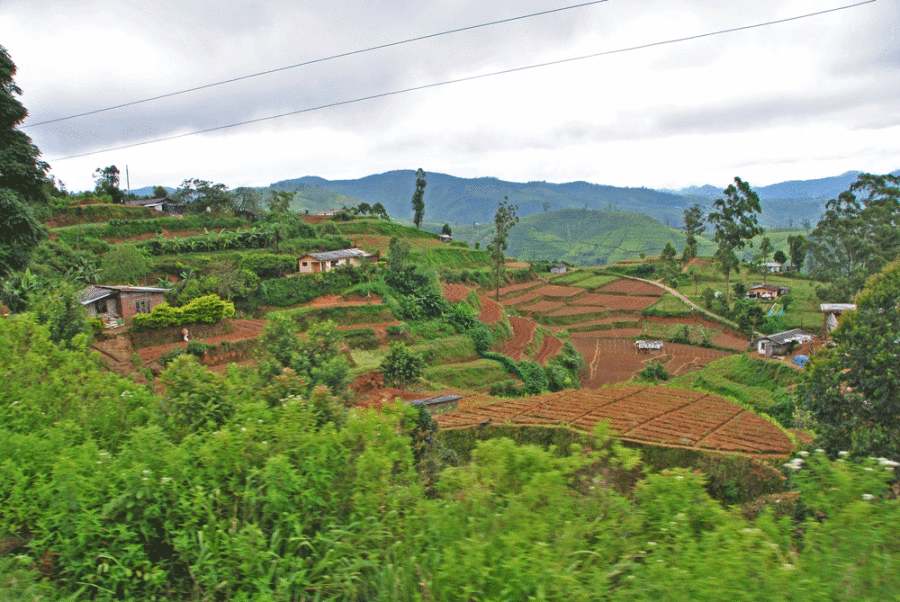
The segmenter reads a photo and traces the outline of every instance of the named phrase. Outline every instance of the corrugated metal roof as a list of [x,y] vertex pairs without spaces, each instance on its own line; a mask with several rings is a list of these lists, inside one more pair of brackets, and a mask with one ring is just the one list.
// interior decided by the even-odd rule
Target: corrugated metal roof
[[439,396],[411,401],[412,406],[421,405],[425,405],[427,406],[456,401],[464,398],[462,396],[453,394],[445,394]]
[[824,304],[820,304],[821,311],[826,312],[830,312],[853,311],[857,309],[856,304],[828,303]]
[[167,289],[152,287],[142,287],[111,285],[91,285],[78,293],[79,302],[83,305],[105,298],[112,296],[117,292],[128,292],[167,293]]
[[309,256],[319,261],[330,261],[355,257],[367,257],[372,256],[359,248],[353,248],[334,251],[317,253],[310,253]]
[[791,330],[762,337],[760,340],[768,339],[780,345],[784,345],[791,341],[806,342],[813,339],[814,335],[806,332],[799,328],[796,328]]

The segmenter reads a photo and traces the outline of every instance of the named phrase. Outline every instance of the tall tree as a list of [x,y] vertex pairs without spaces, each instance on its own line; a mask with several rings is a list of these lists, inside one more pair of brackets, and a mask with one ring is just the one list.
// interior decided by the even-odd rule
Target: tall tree
[[768,237],[763,237],[759,245],[759,251],[757,256],[760,264],[763,277],[763,282],[766,283],[769,270],[767,265],[769,256],[773,251],[774,247]]
[[888,263],[900,257],[900,176],[861,174],[848,190],[826,203],[826,211],[809,237],[808,261],[811,273],[818,280],[830,283],[826,286],[816,292],[822,299],[832,301],[847,301],[862,288],[867,279],[879,271]]
[[5,48],[0,45],[0,188],[6,188],[15,192],[22,201],[31,204],[44,205],[47,200],[44,188],[48,164],[40,159],[40,151],[26,134],[16,129],[27,117],[28,112],[16,97],[22,94],[21,90],[14,82],[16,67]]
[[713,226],[715,232],[714,241],[719,245],[715,256],[726,279],[726,305],[730,305],[730,275],[732,271],[738,272],[740,263],[736,251],[744,248],[753,237],[763,233],[763,229],[758,224],[757,217],[761,211],[759,197],[747,183],[736,177],[733,184],[724,190],[724,198],[716,200],[713,205],[715,210],[708,215],[708,220]]
[[492,258],[494,265],[494,276],[497,301],[499,299],[499,288],[505,262],[505,256],[504,252],[508,247],[507,239],[510,231],[520,220],[516,214],[518,207],[509,203],[508,196],[505,196],[503,201],[499,203],[497,211],[495,215],[495,232],[492,241],[488,246],[488,250]]
[[856,298],[857,310],[846,314],[832,336],[837,347],[824,349],[813,357],[798,388],[798,401],[806,407],[818,423],[819,444],[833,455],[842,450],[864,457],[872,455],[900,459],[900,374],[897,357],[897,342],[900,338],[900,262],[893,262],[871,280]]
[[792,267],[798,271],[801,270],[805,262],[808,248],[807,239],[801,234],[789,235],[787,239],[789,250],[789,254]]
[[114,165],[103,168],[97,168],[94,172],[93,177],[95,181],[95,193],[109,195],[115,203],[121,203],[125,197],[125,193],[119,188],[120,178],[120,170]]
[[414,215],[413,220],[416,228],[419,228],[423,220],[425,208],[424,197],[424,190],[427,184],[425,172],[420,168],[416,171],[416,184],[411,203]]
[[39,160],[40,152],[27,135],[16,129],[27,116],[27,111],[16,97],[22,90],[13,82],[16,68],[6,49],[0,46],[0,275],[6,275],[13,271],[25,268],[31,253],[47,233],[34,215],[32,207],[45,205],[47,201],[47,163]]
[[695,204],[683,211],[684,221],[684,231],[686,235],[686,245],[683,255],[683,261],[688,261],[697,255],[698,236],[707,230],[704,221],[703,210],[699,204]]
[[228,187],[221,183],[214,184],[208,181],[195,178],[185,180],[172,196],[175,200],[188,206],[190,211],[198,213],[209,209],[214,211],[231,208],[232,199],[228,192]]

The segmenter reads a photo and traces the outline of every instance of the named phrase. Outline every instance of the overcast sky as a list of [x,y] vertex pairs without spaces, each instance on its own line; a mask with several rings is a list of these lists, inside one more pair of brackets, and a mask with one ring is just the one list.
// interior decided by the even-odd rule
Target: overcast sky
[[[491,176],[514,181],[587,181],[600,184],[675,188],[704,183],[724,187],[737,175],[755,186],[835,175],[854,169],[881,174],[900,168],[900,4],[889,0],[791,22],[421,90],[148,145],[65,160],[56,159],[402,89],[770,21],[849,4],[854,0],[756,0],[750,3],[715,0],[609,0],[604,3],[359,54],[104,113],[25,129],[51,164],[53,174],[73,191],[93,188],[92,171],[112,164],[129,169],[131,188],[160,184],[174,186],[195,177],[234,186],[258,186],[312,174],[335,180],[416,167],[463,177]],[[30,114],[25,125],[395,41],[576,4],[575,0],[444,0],[438,4],[398,0],[272,0],[263,2],[150,0],[0,1],[0,40],[18,67],[16,80]]]

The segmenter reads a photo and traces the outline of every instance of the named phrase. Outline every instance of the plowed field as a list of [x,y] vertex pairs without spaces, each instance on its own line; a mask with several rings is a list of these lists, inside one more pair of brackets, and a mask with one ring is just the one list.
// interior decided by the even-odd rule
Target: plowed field
[[626,386],[608,389],[569,391],[494,403],[487,405],[463,404],[459,410],[436,417],[442,429],[459,429],[488,424],[536,425],[555,426],[591,432],[598,422],[607,421],[620,439],[662,446],[783,457],[793,450],[792,441],[777,427],[758,416],[723,398],[704,393],[662,387]]
[[597,306],[614,310],[641,310],[651,305],[657,301],[657,297],[643,296],[613,295],[613,294],[592,293],[583,295],[572,301],[573,304],[580,306]]
[[514,333],[513,339],[508,342],[502,352],[505,355],[517,361],[521,359],[524,354],[525,347],[531,342],[537,326],[535,322],[529,319],[515,316],[510,316],[509,321]]
[[643,282],[625,279],[620,279],[596,290],[605,293],[621,293],[636,296],[646,296],[659,297],[663,295],[665,291],[659,287]]

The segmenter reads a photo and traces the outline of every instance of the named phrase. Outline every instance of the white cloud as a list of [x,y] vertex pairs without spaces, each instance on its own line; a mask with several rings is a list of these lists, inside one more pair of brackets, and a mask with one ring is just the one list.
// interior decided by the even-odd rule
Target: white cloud
[[[461,176],[491,175],[510,180],[588,181],[606,184],[658,187],[727,182],[737,174],[758,186],[782,180],[827,176],[853,169],[884,171],[896,169],[900,98],[896,84],[900,51],[895,38],[900,9],[890,3],[880,3],[769,27],[622,53],[383,98],[172,141],[53,163],[53,172],[75,190],[92,187],[91,174],[97,166],[129,164],[133,187],[161,183],[175,186],[188,176],[220,181],[234,187],[310,175],[342,179],[415,166]],[[428,7],[408,1],[249,2],[99,1],[58,4],[44,0],[7,0],[0,8],[0,20],[9,24],[4,41],[19,69],[17,78],[33,120],[52,118],[401,39],[567,5],[547,0],[492,3],[458,0]],[[50,159],[457,78],[687,36],[840,6],[809,0],[726,4],[709,0],[611,0],[603,4],[376,51],[26,131]]]

